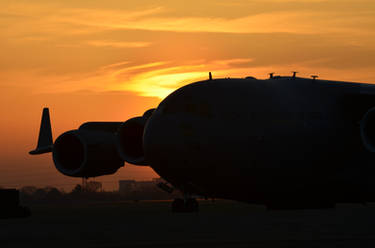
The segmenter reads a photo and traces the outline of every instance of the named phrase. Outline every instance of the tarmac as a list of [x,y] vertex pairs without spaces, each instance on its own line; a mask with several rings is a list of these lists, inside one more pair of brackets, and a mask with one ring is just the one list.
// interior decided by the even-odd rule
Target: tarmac
[[268,211],[263,207],[229,201],[200,201],[200,213],[171,213],[170,208],[171,201],[145,201],[143,202],[85,203],[67,205],[49,204],[29,206],[32,212],[32,216],[25,219],[0,219],[0,247],[154,247],[375,247],[375,205],[340,205],[335,209],[313,210],[296,210]]

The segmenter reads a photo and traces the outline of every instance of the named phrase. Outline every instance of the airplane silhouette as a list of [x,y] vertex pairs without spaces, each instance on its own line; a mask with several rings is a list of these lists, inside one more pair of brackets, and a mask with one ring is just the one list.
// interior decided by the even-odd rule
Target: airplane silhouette
[[310,79],[298,77],[294,71],[292,76],[276,76],[272,72],[268,80],[258,80],[253,77],[239,78],[211,79],[193,83],[177,89],[163,100],[156,109],[150,109],[142,115],[123,122],[86,122],[77,129],[65,132],[53,142],[48,108],[44,109],[37,148],[29,153],[36,154],[52,152],[54,164],[59,172],[72,177],[93,177],[115,173],[125,162],[140,166],[149,166],[174,187],[184,192],[185,198],[175,200],[172,205],[173,211],[198,211],[198,203],[191,195],[229,199],[264,205],[271,209],[326,208],[334,207],[336,203],[364,203],[374,201],[375,183],[373,179],[375,168],[375,86],[370,84],[318,80],[316,76]]

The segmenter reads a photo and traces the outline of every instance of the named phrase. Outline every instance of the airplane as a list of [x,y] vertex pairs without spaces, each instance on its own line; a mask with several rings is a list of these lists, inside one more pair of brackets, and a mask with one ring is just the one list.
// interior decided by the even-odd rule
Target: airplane
[[172,186],[184,192],[184,199],[176,199],[172,204],[172,210],[178,212],[198,211],[198,203],[193,194],[211,198],[220,198],[264,205],[269,209],[288,209],[333,208],[338,203],[361,203],[374,202],[375,196],[375,86],[371,84],[321,80],[314,75],[310,78],[297,77],[294,71],[292,76],[276,76],[272,72],[269,79],[243,78],[223,78],[213,79],[210,72],[209,79],[192,83],[178,89],[169,95],[154,109],[147,110],[143,115],[132,118],[124,122],[86,122],[77,129],[65,132],[53,142],[48,108],[44,108],[37,148],[29,154],[40,154],[52,152],[53,161],[58,171],[70,177],[92,177],[113,174],[126,163],[141,166],[149,166]]

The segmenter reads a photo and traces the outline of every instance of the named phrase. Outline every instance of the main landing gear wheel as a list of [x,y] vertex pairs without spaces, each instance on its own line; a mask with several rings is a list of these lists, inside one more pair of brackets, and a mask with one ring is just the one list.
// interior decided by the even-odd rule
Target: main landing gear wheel
[[181,212],[185,213],[194,212],[198,212],[199,210],[199,205],[198,201],[194,198],[188,198],[185,200],[180,198],[176,198],[172,203],[172,212],[177,212],[181,213]]

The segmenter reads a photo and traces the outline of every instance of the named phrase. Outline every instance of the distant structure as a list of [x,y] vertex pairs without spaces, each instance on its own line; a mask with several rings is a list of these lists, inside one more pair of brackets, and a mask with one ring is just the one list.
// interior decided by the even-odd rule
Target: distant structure
[[150,181],[137,181],[136,184],[136,190],[139,191],[151,191],[157,189],[157,187],[155,183],[156,182]]
[[145,181],[125,180],[120,180],[119,183],[119,193],[123,194],[136,191],[153,191],[158,190],[158,186],[156,186],[160,183],[165,182],[163,179],[159,178],[154,178],[150,181]]
[[119,183],[119,193],[125,193],[129,192],[134,191],[136,187],[135,184],[136,186],[136,181],[134,180],[120,180]]
[[320,76],[316,75],[311,75],[311,77],[313,80],[314,81]]
[[97,181],[88,181],[84,186],[83,190],[89,192],[96,192],[103,191],[102,183]]

